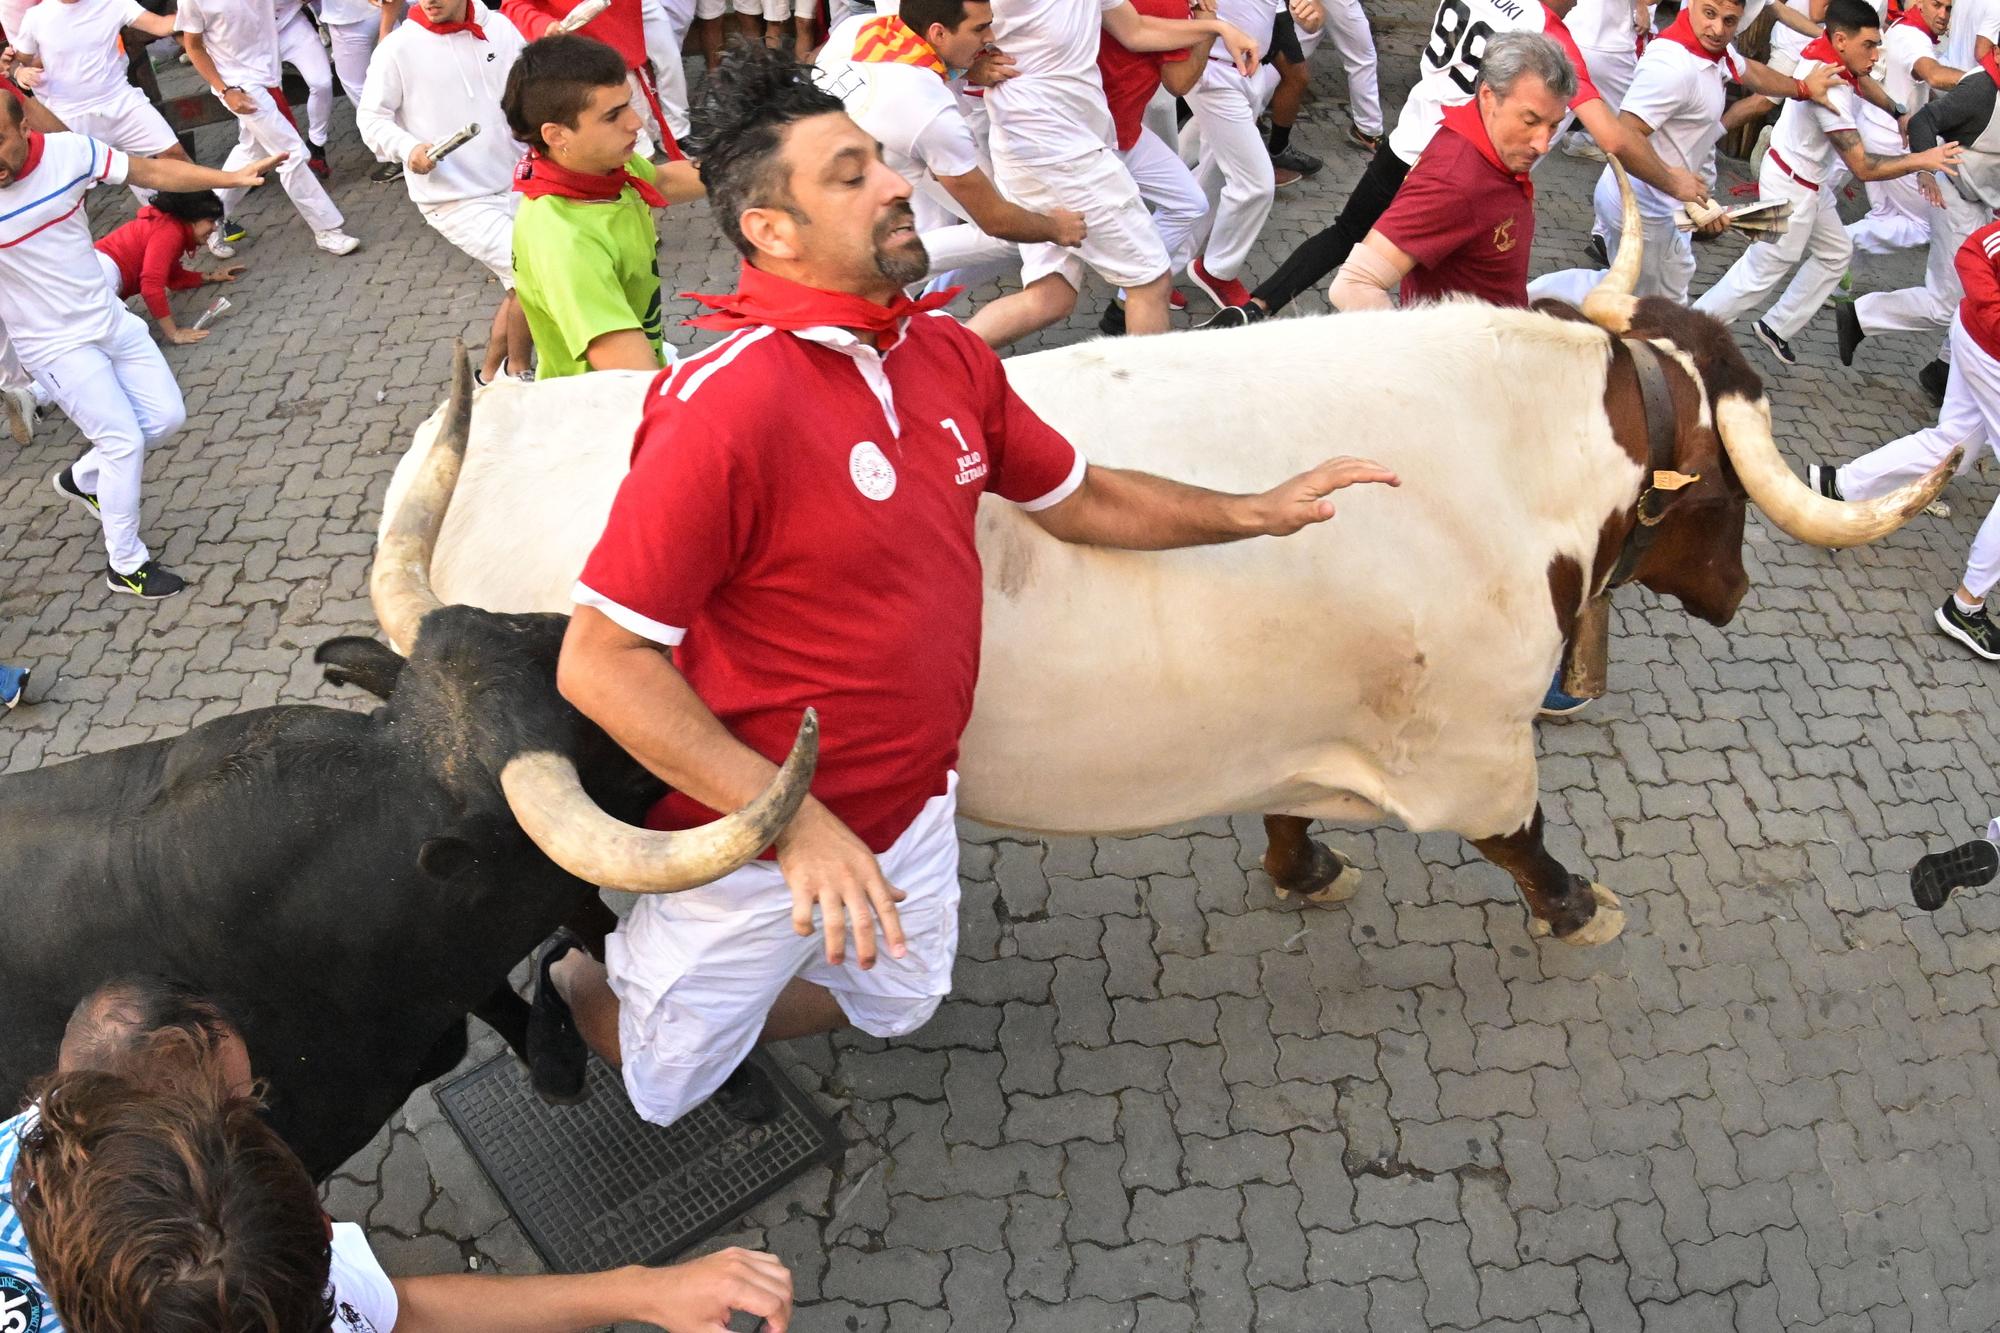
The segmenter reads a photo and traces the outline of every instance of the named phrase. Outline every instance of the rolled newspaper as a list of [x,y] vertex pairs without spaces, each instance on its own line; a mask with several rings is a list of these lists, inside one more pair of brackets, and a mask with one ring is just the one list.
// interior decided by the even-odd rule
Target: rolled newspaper
[[573,33],[593,20],[610,8],[612,0],[583,0],[562,19],[551,25],[549,31],[559,33]]
[[218,295],[196,320],[192,326],[193,331],[202,331],[208,328],[214,321],[233,307],[233,303],[226,296]]
[[440,142],[431,146],[429,154],[433,163],[439,162],[478,135],[481,129],[480,124],[476,121],[467,125]]

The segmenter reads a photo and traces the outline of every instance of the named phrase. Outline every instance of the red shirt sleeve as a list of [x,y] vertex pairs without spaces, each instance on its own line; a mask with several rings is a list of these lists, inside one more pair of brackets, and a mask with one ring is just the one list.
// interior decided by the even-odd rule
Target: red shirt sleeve
[[956,331],[982,396],[981,426],[991,466],[987,490],[1032,511],[1049,507],[1070,496],[1081,483],[1087,463],[1077,448],[1029,407],[1009,385],[1000,358],[979,338],[953,320],[951,327]]
[[1960,247],[1955,257],[1955,269],[1963,287],[1968,326],[1977,326],[1989,329],[2000,322],[2000,264],[1996,264],[1994,251],[2000,251],[2000,223],[1993,223],[1975,232]]
[[560,18],[533,0],[502,0],[501,12],[529,42],[541,37]]
[[1477,150],[1458,134],[1442,129],[1432,140],[1374,228],[1425,268],[1433,268],[1491,225],[1482,210],[1467,207],[1467,190],[1458,165],[1465,156],[1477,157]]
[[699,412],[674,396],[672,368],[654,380],[635,439],[633,465],[620,487],[604,530],[584,567],[575,601],[596,608],[635,634],[669,646],[677,645],[714,590],[729,579],[748,551],[762,488],[752,452],[737,445],[742,433],[730,427],[743,416],[711,401]]
[[[149,312],[157,319],[166,319],[171,312],[167,297],[168,288],[183,289],[200,285],[199,275],[188,274],[180,262],[182,239],[178,225],[148,228],[140,266],[139,291]],[[194,280],[176,280],[177,276]]]
[[1602,95],[1592,82],[1585,59],[1563,21],[1551,11],[1545,11],[1545,33],[1562,47],[1574,67],[1577,78],[1577,91],[1567,104],[1572,111],[1593,100],[1602,100]]

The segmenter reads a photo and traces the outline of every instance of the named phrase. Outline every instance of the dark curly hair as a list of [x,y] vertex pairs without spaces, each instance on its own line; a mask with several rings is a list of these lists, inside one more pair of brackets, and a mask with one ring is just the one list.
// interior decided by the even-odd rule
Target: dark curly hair
[[218,195],[212,190],[183,191],[159,191],[152,196],[150,203],[158,211],[190,224],[205,220],[221,220],[225,215],[224,207]]
[[782,153],[787,127],[796,122],[844,110],[842,101],[816,84],[812,66],[799,64],[787,51],[740,40],[732,45],[707,83],[706,94],[694,115],[689,151],[698,161],[710,208],[729,240],[746,256],[754,254],[738,223],[742,211],[752,208],[791,208],[791,195]]

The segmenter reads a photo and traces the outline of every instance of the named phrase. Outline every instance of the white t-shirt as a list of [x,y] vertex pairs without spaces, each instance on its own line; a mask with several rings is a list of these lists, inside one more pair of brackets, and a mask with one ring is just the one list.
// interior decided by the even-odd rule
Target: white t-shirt
[[1983,35],[1990,41],[2000,41],[2000,0],[1960,0],[1954,7],[1948,29],[1940,45],[1940,62],[1950,67],[1969,71],[1977,66],[1976,38]]
[[[1271,47],[1276,16],[1284,0],[1218,0],[1216,16],[1241,30],[1254,41],[1260,54],[1268,53]],[[1218,46],[1212,50],[1218,64],[1228,61],[1228,52]]]
[[1577,0],[1576,4],[1562,19],[1579,47],[1587,51],[1615,51],[1636,54],[1637,37],[1632,0]]
[[122,185],[127,180],[128,156],[84,135],[66,132],[43,135],[41,157],[34,167],[0,190],[0,326],[4,326],[20,359],[31,371],[47,365],[64,353],[109,336],[127,312],[107,286],[93,250],[91,228],[83,207],[85,193],[98,184]]
[[1893,100],[1902,104],[1912,115],[1930,100],[1932,90],[1929,84],[1916,77],[1913,66],[1922,59],[1936,59],[1938,43],[1915,23],[1898,22],[1884,32],[1882,57],[1874,74]]
[[[1726,102],[1726,86],[1743,67],[1743,56],[1730,46],[1717,61],[1706,59],[1673,40],[1654,40],[1640,59],[1620,112],[1638,118],[1652,129],[1651,144],[1668,167],[1683,167],[1712,185],[1714,177],[1713,149],[1723,133],[1721,118]],[[1643,213],[1650,218],[1667,218],[1679,210],[1679,202],[1634,177],[1632,183]]]
[[879,19],[875,15],[853,15],[843,20],[831,32],[816,61],[816,78],[825,89],[841,99],[850,117],[880,143],[885,163],[910,181],[915,190],[914,206],[919,232],[967,220],[936,178],[961,176],[987,166],[984,155],[951,85],[934,71],[909,64],[851,61],[858,29]]
[[[1781,155],[1782,165],[1797,176],[1816,185],[1823,185],[1841,160],[1828,135],[1841,130],[1856,131],[1854,90],[1843,80],[1836,80],[1828,94],[1836,110],[1831,111],[1811,101],[1786,100],[1771,139],[1771,152]],[[1818,62],[1802,61],[1794,76],[1802,80],[1819,67]]]
[[994,152],[1026,165],[1065,162],[1103,148],[1115,148],[1115,131],[1097,67],[1102,15],[1126,0],[995,0],[992,43],[1014,59],[1019,73],[990,90],[986,98]]
[[1518,31],[1545,33],[1564,47],[1578,73],[1579,95],[1571,101],[1572,108],[1599,95],[1589,81],[1587,65],[1564,22],[1539,0],[1442,0],[1420,55],[1419,78],[1406,100],[1388,143],[1397,157],[1412,167],[1438,129],[1445,109],[1471,101],[1487,43],[1494,35]]
[[350,1223],[333,1223],[329,1288],[334,1310],[333,1333],[392,1333],[399,1315],[399,1303],[393,1284],[373,1253],[360,1226]]
[[124,27],[148,13],[136,0],[77,0],[74,4],[56,0],[27,11],[13,45],[29,55],[40,56],[44,72],[37,91],[59,115],[72,110],[87,110],[120,95],[130,86],[125,76],[126,61],[117,41]]
[[248,90],[277,87],[281,77],[274,8],[268,0],[179,0],[175,31],[203,34],[204,43],[224,84]]
[[[1770,54],[1775,60],[1782,52],[1796,58],[1814,38],[1797,32],[1781,22],[1773,25],[1770,41]],[[1886,22],[1887,0],[1869,0],[1878,14],[1878,21]],[[1807,0],[1798,0],[1790,6],[1802,14],[1810,15]],[[1752,20],[1751,14],[1747,11],[1739,26],[1739,32],[1747,28]],[[1957,26],[1955,18],[1953,26]]]

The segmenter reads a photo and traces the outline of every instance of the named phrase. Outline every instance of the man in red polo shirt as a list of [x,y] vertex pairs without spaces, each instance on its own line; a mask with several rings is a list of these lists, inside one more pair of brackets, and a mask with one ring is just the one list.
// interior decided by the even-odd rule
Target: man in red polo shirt
[[1578,84],[1575,69],[1558,43],[1539,33],[1515,32],[1494,37],[1487,47],[1473,100],[1445,110],[1440,132],[1428,144],[1391,205],[1343,265],[1329,293],[1339,311],[1390,308],[1390,294],[1400,283],[1403,306],[1465,294],[1498,305],[1525,307],[1534,218],[1530,170],[1547,152]]
[[607,972],[580,950],[553,949],[540,968],[528,1046],[537,1088],[560,1097],[580,1084],[580,1052],[566,1021],[622,1072],[635,1108],[665,1124],[716,1089],[758,1042],[831,1030],[847,1021],[884,1039],[914,1031],[948,992],[956,953],[958,893],[953,769],[978,670],[983,581],[973,533],[982,492],[1019,504],[1060,540],[1154,550],[1292,532],[1332,517],[1332,491],[1394,476],[1369,461],[1338,458],[1258,496],[1229,496],[1135,472],[1093,467],[1012,392],[995,353],[938,307],[951,291],[912,302],[901,291],[928,267],[908,201],[912,190],[830,95],[784,52],[742,46],[727,54],[701,113],[702,173],[716,218],[745,259],[736,293],[698,298],[714,311],[695,322],[730,336],[658,377],[648,392],[630,471],[582,577],[557,673],[563,695],[674,789],[647,822],[682,829],[744,805],[772,776],[806,707],[819,709],[823,741],[812,793],[767,859],[696,890],[644,898],[606,943]]

